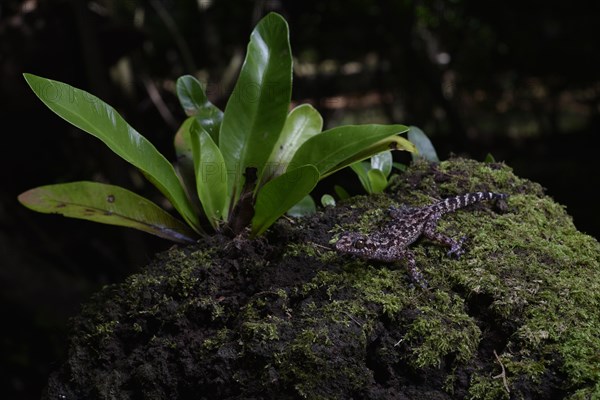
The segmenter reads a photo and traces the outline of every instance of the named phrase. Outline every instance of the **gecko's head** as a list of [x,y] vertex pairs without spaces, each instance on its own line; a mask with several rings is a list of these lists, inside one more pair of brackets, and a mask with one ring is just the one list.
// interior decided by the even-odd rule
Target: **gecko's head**
[[335,246],[337,251],[343,253],[353,254],[359,256],[366,256],[372,252],[373,248],[373,244],[371,240],[365,235],[354,232],[350,232],[342,235],[336,243]]

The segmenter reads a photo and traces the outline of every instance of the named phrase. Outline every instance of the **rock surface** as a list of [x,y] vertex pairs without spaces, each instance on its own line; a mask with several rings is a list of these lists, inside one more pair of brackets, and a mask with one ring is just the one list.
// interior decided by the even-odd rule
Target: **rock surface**
[[[419,162],[395,179],[386,195],[357,196],[305,219],[281,219],[262,240],[230,240],[220,237],[160,254],[145,270],[99,292],[73,321],[68,360],[50,378],[44,399],[439,399],[590,399],[600,395],[600,243],[577,231],[564,209],[544,195],[541,186],[514,176],[507,166],[455,159],[434,166]],[[412,286],[403,265],[387,265],[339,256],[330,247],[343,230],[376,230],[390,204],[428,205],[436,199],[473,191],[491,191],[511,194],[506,204],[481,203],[442,217],[438,229],[454,237],[467,236],[466,253],[458,260],[446,257],[446,249],[422,240],[411,246],[430,286],[426,291]]]

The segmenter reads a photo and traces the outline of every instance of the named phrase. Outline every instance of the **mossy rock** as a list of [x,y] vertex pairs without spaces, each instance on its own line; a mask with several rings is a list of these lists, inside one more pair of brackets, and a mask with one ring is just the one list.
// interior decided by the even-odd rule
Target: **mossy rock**
[[[264,238],[255,240],[214,238],[185,248],[176,247],[160,255],[145,270],[99,292],[73,321],[68,360],[50,379],[45,397],[52,399],[565,399],[600,399],[600,245],[596,240],[577,231],[563,207],[544,195],[541,186],[515,176],[507,166],[456,159],[436,165],[418,163],[394,179],[387,195],[357,196],[305,219],[281,219]],[[348,230],[375,230],[391,204],[426,205],[442,197],[483,190],[510,194],[505,204],[481,203],[444,216],[437,229],[453,237],[467,236],[466,253],[458,260],[446,256],[446,249],[423,240],[411,246],[430,286],[426,291],[412,285],[403,264],[387,265],[339,255],[330,248],[341,232]]]

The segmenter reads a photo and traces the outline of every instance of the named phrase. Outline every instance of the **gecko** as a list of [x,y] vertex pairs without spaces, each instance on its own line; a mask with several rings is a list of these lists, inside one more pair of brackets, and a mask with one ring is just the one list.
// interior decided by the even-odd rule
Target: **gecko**
[[460,257],[464,252],[462,245],[466,238],[455,240],[436,231],[438,221],[445,214],[478,202],[486,200],[506,199],[509,195],[490,192],[475,192],[447,198],[425,207],[389,207],[389,220],[381,230],[368,235],[355,232],[345,232],[334,245],[338,253],[355,255],[361,258],[391,263],[403,260],[407,261],[409,274],[412,280],[423,288],[427,288],[427,283],[416,264],[414,254],[408,247],[421,236],[449,247],[448,256]]

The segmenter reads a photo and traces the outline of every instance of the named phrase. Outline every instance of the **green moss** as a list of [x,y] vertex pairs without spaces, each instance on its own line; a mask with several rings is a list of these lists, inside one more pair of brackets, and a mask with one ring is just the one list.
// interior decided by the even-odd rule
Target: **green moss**
[[298,243],[293,245],[286,248],[285,257],[296,257],[300,256],[317,257],[322,257],[323,249],[316,246],[315,247],[315,243]]
[[446,293],[436,291],[434,301],[419,308],[420,315],[411,325],[405,338],[410,342],[414,351],[412,362],[416,368],[432,366],[440,367],[442,358],[451,354],[455,357],[457,362],[465,362],[471,359],[479,343],[481,333],[475,322],[466,312],[463,300],[455,296],[450,296]]
[[[248,397],[337,399],[354,398],[374,399],[406,392],[428,398],[508,399],[549,398],[589,399],[600,396],[600,245],[594,239],[578,232],[563,208],[544,195],[541,186],[515,176],[507,166],[457,159],[435,165],[418,162],[404,174],[394,177],[389,194],[354,197],[309,218],[276,223],[271,243],[238,239],[234,243],[214,241],[183,249],[173,249],[162,255],[149,269],[126,280],[123,284],[105,289],[78,319],[70,363],[82,376],[72,382],[89,382],[98,379],[97,392],[75,391],[83,398],[105,391],[107,382],[127,387],[159,387],[161,392],[177,399],[177,389],[191,387],[190,391],[217,390],[222,398]],[[407,277],[405,263],[390,265],[341,256],[330,248],[342,231],[373,232],[384,222],[389,205],[426,205],[439,198],[483,189],[511,194],[505,204],[485,202],[444,216],[437,229],[452,237],[468,237],[465,254],[459,260],[446,256],[447,249],[424,240],[411,245],[417,264],[429,280],[430,290],[415,288]],[[495,351],[504,367],[510,396],[500,376],[501,369]],[[132,369],[143,376],[124,378]],[[180,371],[177,380],[167,371]],[[104,363],[94,363],[102,353]],[[277,242],[279,236],[292,239]]]
[[[295,382],[293,386],[294,391],[303,398],[327,399],[344,397],[328,395],[332,382],[338,382],[348,389],[357,390],[364,386],[368,381],[369,376],[366,370],[357,369],[353,363],[340,363],[331,358],[332,351],[337,347],[338,333],[331,332],[332,327],[337,330],[339,325],[328,326],[312,326],[299,330],[289,345],[284,350],[277,354],[277,363],[280,372],[287,382]],[[344,340],[355,340],[355,338],[348,336]],[[346,330],[342,327],[341,332]]]
[[[512,348],[518,342],[528,346],[523,351],[505,354],[512,362],[507,363],[512,374],[539,384],[544,373],[548,373],[549,363],[538,360],[554,360],[558,352],[564,361],[562,371],[571,377],[565,388],[599,381],[600,330],[599,247],[596,241],[578,232],[563,207],[543,196],[539,185],[515,177],[508,168],[491,169],[488,165],[459,160],[440,164],[439,170],[418,182],[419,192],[406,194],[407,203],[415,205],[430,203],[427,199],[442,192],[446,196],[472,191],[487,190],[510,193],[507,212],[497,215],[487,207],[453,213],[440,222],[439,229],[453,236],[466,235],[469,239],[467,254],[459,261],[445,258],[443,247],[414,245],[418,263],[427,274],[433,287],[460,287],[467,299],[474,296],[491,299],[489,310],[493,320],[518,321],[519,326],[507,347]],[[386,299],[383,293],[376,302],[387,305],[386,310],[396,311],[410,304],[424,314],[412,322],[406,337],[426,338],[411,345],[416,367],[438,364],[444,355],[455,353],[463,362],[473,356],[480,339],[480,332],[475,318],[468,314],[462,299],[456,299],[453,310],[448,309],[448,302],[431,301],[426,306],[409,301],[401,295]],[[358,225],[349,225],[348,230],[370,231],[378,223],[367,213],[356,220]],[[498,398],[487,387],[491,384],[482,376],[475,375],[474,393],[487,393],[486,398]],[[395,181],[393,190],[406,193],[405,185],[415,182],[399,180]],[[373,291],[382,293],[374,281]],[[532,348],[539,352],[531,359]],[[443,182],[436,185],[436,177]],[[388,205],[380,204],[379,210]]]
[[582,389],[578,390],[571,395],[567,397],[567,400],[588,400],[590,399],[595,400],[600,398],[600,381],[595,386]]
[[278,328],[278,320],[274,320],[268,323],[264,322],[244,322],[241,327],[241,333],[242,337],[251,340],[266,341],[279,339]]
[[508,400],[510,396],[503,384],[502,378],[475,376],[472,380],[469,389],[469,393],[467,397],[470,400]]
[[120,322],[113,320],[103,323],[99,323],[94,326],[94,332],[85,335],[86,339],[104,338],[109,337],[114,334],[115,329]]
[[142,327],[139,323],[136,322],[132,324],[132,329],[133,327],[134,332],[139,333],[143,332],[143,328]]

